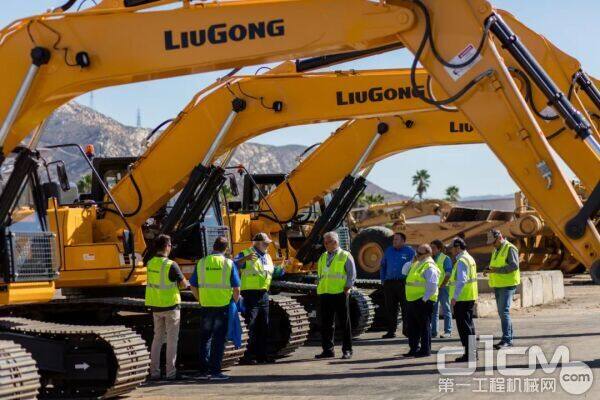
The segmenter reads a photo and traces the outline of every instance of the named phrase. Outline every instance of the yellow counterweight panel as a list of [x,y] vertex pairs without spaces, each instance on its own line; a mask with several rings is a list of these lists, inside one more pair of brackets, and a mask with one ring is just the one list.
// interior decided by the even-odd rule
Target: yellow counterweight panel
[[0,305],[22,304],[29,303],[48,302],[53,298],[55,290],[54,282],[29,282],[25,283],[13,283],[0,285]]

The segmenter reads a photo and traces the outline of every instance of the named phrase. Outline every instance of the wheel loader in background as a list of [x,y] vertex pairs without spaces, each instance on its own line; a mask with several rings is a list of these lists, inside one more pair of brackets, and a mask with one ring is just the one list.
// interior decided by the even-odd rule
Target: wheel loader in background
[[[528,205],[521,192],[517,192],[515,196],[513,211],[469,208],[457,206],[444,200],[429,199],[421,202],[412,200],[377,204],[352,210],[348,217],[348,226],[350,230],[352,243],[351,250],[359,269],[360,278],[379,278],[379,271],[384,249],[391,245],[392,232],[404,232],[407,236],[408,244],[417,245],[439,239],[447,243],[454,237],[464,237],[471,253],[480,265],[487,265],[493,248],[487,241],[487,233],[492,229],[500,230],[508,239],[518,247],[520,256],[520,269],[525,270],[539,270],[558,269],[566,273],[584,272],[585,268],[568,251],[560,240],[544,223],[542,218]],[[424,221],[418,219],[425,216],[435,216],[440,221]]]

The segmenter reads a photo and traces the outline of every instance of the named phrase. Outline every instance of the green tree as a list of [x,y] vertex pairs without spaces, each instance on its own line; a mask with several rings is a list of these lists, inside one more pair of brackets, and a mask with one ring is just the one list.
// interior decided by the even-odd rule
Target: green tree
[[457,202],[460,198],[459,192],[459,188],[458,187],[453,185],[448,187],[445,192],[446,196],[446,200],[453,202]]
[[90,193],[91,191],[92,182],[92,178],[91,174],[87,174],[82,177],[77,183],[77,187],[79,191],[79,193]]
[[234,199],[235,197],[230,187],[226,185],[225,184],[222,188],[222,193],[224,194],[226,201],[230,201]]
[[422,169],[416,171],[415,175],[413,175],[412,180],[412,185],[416,187],[416,194],[422,201],[423,195],[427,190],[430,184],[430,175],[426,169]]
[[362,206],[369,206],[367,205],[382,203],[385,199],[383,195],[379,194],[370,194],[364,193],[358,198],[357,203],[357,205]]

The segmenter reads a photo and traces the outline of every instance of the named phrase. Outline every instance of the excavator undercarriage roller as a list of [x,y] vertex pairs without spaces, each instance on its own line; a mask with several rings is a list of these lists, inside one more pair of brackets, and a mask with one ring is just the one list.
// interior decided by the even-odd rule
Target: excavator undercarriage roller
[[[318,298],[316,292],[317,285],[308,283],[303,283],[283,281],[276,281],[272,283],[272,288],[286,293],[295,294],[295,298],[304,308],[308,313],[310,324],[310,334],[313,338],[320,329],[320,324]],[[353,337],[357,337],[368,331],[373,323],[375,308],[369,297],[365,292],[358,290],[352,290],[350,298],[350,314]],[[336,332],[341,332],[340,327],[336,327]]]

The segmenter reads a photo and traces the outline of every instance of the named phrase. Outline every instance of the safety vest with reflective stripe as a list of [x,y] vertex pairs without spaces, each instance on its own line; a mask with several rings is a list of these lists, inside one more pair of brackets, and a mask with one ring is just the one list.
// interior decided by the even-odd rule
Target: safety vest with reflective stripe
[[204,307],[222,307],[229,304],[233,294],[233,290],[231,286],[231,275],[233,267],[233,262],[220,254],[214,254],[202,258],[197,264],[197,281],[200,294],[200,304]]
[[476,263],[472,256],[468,252],[464,251],[456,261],[449,281],[450,293],[450,299],[454,298],[454,296],[456,285],[456,280],[458,265],[458,263],[462,261],[468,268],[467,277],[467,281],[463,287],[456,301],[472,301],[477,300],[478,296],[477,268]]
[[439,253],[439,255],[436,261],[435,262],[438,268],[439,272],[439,276],[438,287],[439,285],[440,287],[444,280],[446,273],[444,267],[445,260],[449,257],[443,253]]
[[318,260],[318,279],[317,294],[338,294],[343,292],[346,285],[346,281],[347,279],[345,267],[347,261],[350,253],[342,249],[338,249],[337,253],[333,257],[330,264],[327,266],[328,253],[324,252]]
[[[433,268],[437,269],[437,266],[432,257],[429,257],[422,262],[416,261],[412,263],[406,279],[406,287],[405,292],[407,301],[414,301],[423,297],[426,292],[426,280],[423,276],[424,272],[429,268]],[[438,287],[436,287],[435,293],[428,299],[434,302],[438,300]]]
[[147,281],[145,293],[145,302],[146,306],[155,307],[173,307],[181,302],[180,293],[176,283],[169,280],[169,272],[173,262],[165,257],[154,257],[147,263]]
[[[516,270],[506,274],[497,274],[491,273],[489,276],[489,287],[499,287],[497,288],[520,285],[520,271],[518,267]],[[492,273],[494,268],[499,268],[507,266],[507,260],[510,248],[518,249],[514,245],[507,240],[505,240],[499,249],[494,250],[490,264],[490,269]]]
[[[267,260],[267,264],[263,264],[259,255],[257,253],[257,259],[253,261],[249,260],[245,262],[245,267],[241,271],[241,290],[269,290],[274,270],[273,262],[271,256],[266,252],[265,257]],[[249,255],[255,252],[254,248],[248,248],[242,252],[244,257]]]

